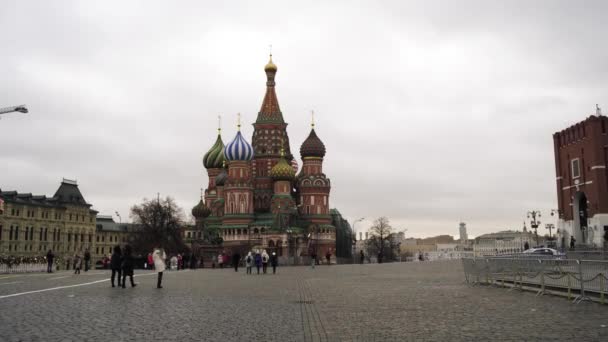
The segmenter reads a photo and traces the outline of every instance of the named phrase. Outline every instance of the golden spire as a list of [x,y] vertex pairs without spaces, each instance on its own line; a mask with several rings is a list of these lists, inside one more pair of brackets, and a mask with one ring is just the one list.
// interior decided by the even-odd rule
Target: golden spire
[[313,130],[315,126],[314,115],[314,110],[311,110],[311,127]]
[[221,135],[221,115],[218,115],[218,135]]
[[241,125],[241,114],[239,113],[237,113],[237,125],[238,131],[240,131]]

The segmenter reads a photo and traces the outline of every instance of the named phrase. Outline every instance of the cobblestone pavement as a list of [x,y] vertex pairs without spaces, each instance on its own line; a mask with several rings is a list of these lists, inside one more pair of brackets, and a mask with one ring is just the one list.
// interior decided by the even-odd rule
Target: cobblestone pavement
[[608,306],[592,303],[572,304],[564,298],[548,296],[537,297],[529,292],[510,292],[505,289],[489,287],[470,287],[465,284],[460,261],[446,262],[327,266],[320,266],[313,270],[307,267],[280,267],[277,275],[246,275],[244,270],[208,270],[165,272],[164,289],[155,289],[155,273],[136,272],[138,287],[122,289],[109,287],[108,272],[96,271],[80,276],[65,273],[0,276],[0,341],[330,341],[553,341],[558,340],[597,341],[608,339]]

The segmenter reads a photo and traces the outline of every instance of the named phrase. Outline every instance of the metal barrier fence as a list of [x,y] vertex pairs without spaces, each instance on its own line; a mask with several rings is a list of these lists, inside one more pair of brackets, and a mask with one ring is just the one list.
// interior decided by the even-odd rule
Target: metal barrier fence
[[[45,272],[47,269],[47,264],[35,263],[25,263],[13,264],[11,265],[3,263],[4,264],[0,264],[0,274],[22,273],[41,272]],[[53,265],[53,269],[55,269],[55,265]]]
[[464,258],[462,262],[467,283],[475,285],[479,284],[499,286],[520,290],[530,290],[537,291],[537,295],[548,294],[563,294],[576,303],[586,300],[594,300],[605,304],[608,287],[608,261],[594,260],[589,260],[521,258]]

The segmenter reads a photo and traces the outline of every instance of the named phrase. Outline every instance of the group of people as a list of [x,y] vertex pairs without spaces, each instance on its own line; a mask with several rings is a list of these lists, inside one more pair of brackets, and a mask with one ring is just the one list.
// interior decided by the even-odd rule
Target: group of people
[[[132,287],[137,286],[133,278],[134,276],[135,260],[132,254],[132,249],[130,245],[127,245],[121,250],[120,246],[116,245],[113,250],[110,260],[110,264],[112,273],[110,278],[112,287],[115,287],[116,274],[118,277],[118,287],[126,288],[126,279],[128,276]],[[154,266],[154,269],[157,273],[157,288],[162,288],[162,281],[163,273],[166,267],[165,260],[167,256],[162,248],[155,248],[151,255],[151,262]]]
[[80,274],[82,266],[84,259],[84,263],[85,273],[86,271],[87,273],[90,268],[91,255],[87,248],[86,250],[85,248],[84,257],[81,257],[79,253],[76,253],[73,258],[73,260],[69,259],[66,260],[66,269],[69,270],[70,268],[70,262],[73,261],[74,274]]
[[[278,258],[275,251],[270,256],[266,250],[261,251],[257,250],[254,252],[250,250],[244,260],[244,262],[246,269],[246,274],[252,274],[252,270],[255,265],[257,270],[257,274],[260,274],[260,268],[262,269],[263,275],[267,273],[268,264],[272,266],[273,274],[276,274],[276,269],[278,265]],[[240,254],[236,253],[233,257],[233,264],[235,271],[238,271],[238,268],[240,260]]]

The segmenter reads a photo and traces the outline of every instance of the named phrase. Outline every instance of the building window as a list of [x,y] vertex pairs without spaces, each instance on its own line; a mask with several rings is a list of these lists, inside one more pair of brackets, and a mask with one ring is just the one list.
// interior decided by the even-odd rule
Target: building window
[[17,225],[15,228],[15,240],[19,240],[19,228]]
[[2,236],[3,228],[2,230],[3,226],[1,224],[0,226],[0,240],[2,240]]
[[96,254],[99,254],[99,247],[96,247]]
[[571,160],[571,165],[572,177],[573,179],[581,177],[580,176],[580,160],[577,158]]
[[43,239],[43,228],[41,228],[39,232],[39,241],[42,241]]

